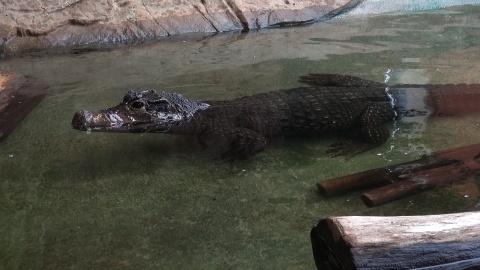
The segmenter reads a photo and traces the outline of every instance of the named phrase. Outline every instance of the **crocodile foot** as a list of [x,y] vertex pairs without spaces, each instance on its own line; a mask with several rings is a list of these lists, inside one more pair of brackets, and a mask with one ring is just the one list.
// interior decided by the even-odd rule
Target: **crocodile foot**
[[330,145],[329,147],[330,148],[325,151],[325,153],[333,153],[332,157],[331,158],[339,156],[344,156],[348,160],[354,156],[361,153],[372,149],[376,147],[376,145],[369,143],[356,141],[354,140],[345,140]]

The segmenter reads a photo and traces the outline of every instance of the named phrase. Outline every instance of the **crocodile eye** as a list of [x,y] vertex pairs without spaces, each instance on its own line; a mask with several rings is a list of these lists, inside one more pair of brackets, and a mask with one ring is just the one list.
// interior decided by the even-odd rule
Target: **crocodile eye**
[[145,103],[142,101],[135,101],[131,103],[130,106],[132,108],[136,109],[140,109],[144,107],[145,107]]

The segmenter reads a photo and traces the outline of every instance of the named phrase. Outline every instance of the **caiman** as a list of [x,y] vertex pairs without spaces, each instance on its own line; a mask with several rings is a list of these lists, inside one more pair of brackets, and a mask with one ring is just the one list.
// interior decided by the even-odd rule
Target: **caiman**
[[[264,149],[271,139],[281,136],[321,135],[334,132],[348,133],[352,138],[333,145],[327,152],[333,152],[334,156],[345,155],[347,158],[384,144],[390,136],[390,131],[384,124],[394,119],[400,114],[425,113],[420,110],[399,108],[399,99],[392,94],[392,89],[402,89],[402,86],[388,87],[384,84],[351,76],[326,74],[311,74],[298,79],[307,86],[252,95],[226,101],[200,101],[189,99],[178,93],[149,91],[128,91],[119,105],[105,110],[91,111],[82,110],[75,113],[72,122],[74,128],[85,131],[116,132],[127,132],[142,133],[147,132],[177,134],[196,136],[206,148],[214,149],[222,159],[248,157]],[[427,89],[432,89],[436,86],[429,85]]]

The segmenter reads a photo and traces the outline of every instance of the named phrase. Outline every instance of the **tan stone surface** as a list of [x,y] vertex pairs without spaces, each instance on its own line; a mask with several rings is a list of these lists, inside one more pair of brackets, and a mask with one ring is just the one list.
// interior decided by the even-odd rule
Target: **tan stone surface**
[[325,16],[330,16],[355,5],[362,0],[274,0],[266,1],[244,0],[59,0],[0,0],[0,50],[10,53],[32,49],[41,49],[65,46],[82,46],[95,43],[109,45],[128,43],[147,40],[190,32],[222,32],[226,31],[255,29],[278,25],[315,21]]

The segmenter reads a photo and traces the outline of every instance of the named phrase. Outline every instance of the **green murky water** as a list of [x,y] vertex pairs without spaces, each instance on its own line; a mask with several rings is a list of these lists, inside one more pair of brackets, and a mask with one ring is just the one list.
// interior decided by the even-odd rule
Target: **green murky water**
[[111,51],[74,55],[40,55],[0,60],[0,69],[41,77],[50,83],[49,93],[43,101],[0,147],[0,269],[314,269],[308,231],[323,217],[333,215],[403,215],[444,213],[467,210],[477,204],[476,196],[467,197],[451,188],[433,190],[371,209],[364,207],[357,192],[331,198],[318,196],[315,186],[317,181],[373,168],[412,160],[432,151],[480,142],[479,120],[475,117],[431,119],[424,128],[412,136],[410,129],[401,130],[385,145],[347,161],[341,158],[330,158],[322,152],[337,138],[296,140],[275,144],[248,160],[222,164],[204,157],[191,138],[156,134],[128,134],[84,133],[69,128],[75,110],[103,108],[118,103],[128,89],[168,89],[195,99],[227,99],[255,93],[297,86],[296,77],[311,72],[346,74],[383,82],[387,72],[395,83],[480,83],[480,8],[464,7],[441,11],[406,15],[349,17],[307,27],[264,31],[245,34],[229,33],[205,39],[186,39]]

